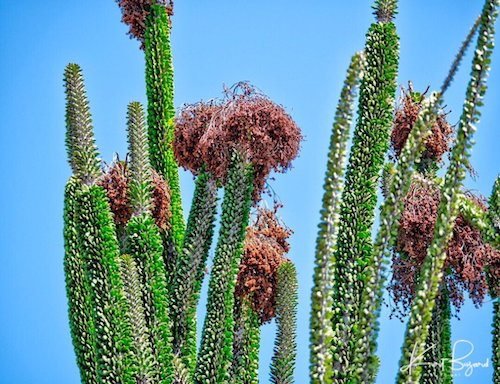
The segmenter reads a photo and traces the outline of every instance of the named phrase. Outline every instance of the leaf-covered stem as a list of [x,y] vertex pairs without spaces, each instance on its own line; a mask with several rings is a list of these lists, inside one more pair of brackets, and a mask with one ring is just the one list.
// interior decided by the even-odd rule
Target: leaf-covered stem
[[386,23],[390,23],[393,19],[397,12],[397,0],[376,0],[374,7],[374,13],[377,18],[377,22]]
[[434,94],[423,102],[421,111],[410,133],[391,175],[389,185],[386,191],[386,197],[380,209],[380,225],[373,248],[373,259],[369,262],[365,273],[368,278],[361,303],[360,331],[363,335],[363,340],[359,348],[364,366],[362,370],[362,383],[374,382],[378,368],[378,359],[375,355],[379,327],[378,318],[380,313],[385,277],[385,263],[388,259],[390,251],[396,240],[400,217],[403,211],[403,199],[410,187],[413,171],[423,151],[425,141],[438,114],[437,110],[440,100],[438,95]]
[[178,258],[172,291],[171,312],[173,323],[173,339],[174,353],[180,354],[184,363],[189,370],[193,371],[195,367],[197,346],[196,339],[196,315],[200,291],[205,273],[205,265],[212,242],[217,202],[217,187],[215,179],[209,174],[202,170],[197,177],[195,184],[195,189],[183,243],[182,252]]
[[443,83],[440,90],[440,94],[444,95],[453,81],[454,78],[465,55],[469,47],[472,42],[475,35],[481,24],[481,17],[478,17],[475,21],[466,38],[463,42],[448,73],[448,74]]
[[450,162],[443,185],[433,239],[428,249],[427,256],[422,267],[418,284],[412,306],[404,342],[397,383],[419,383],[422,368],[411,363],[413,356],[420,356],[424,348],[431,316],[443,271],[444,262],[446,258],[446,249],[453,232],[454,223],[458,213],[458,197],[465,174],[465,165],[467,164],[475,126],[479,119],[479,108],[486,90],[486,80],[493,47],[494,27],[497,15],[498,0],[487,0],[483,10],[478,40],[472,67],[471,79],[468,86],[462,114],[458,129],[456,143],[452,151]]
[[148,139],[143,107],[139,102],[133,102],[128,105],[127,117],[128,139],[129,145],[130,167],[130,203],[132,207],[134,215],[139,216],[144,213],[150,211],[152,203],[151,187],[151,172],[148,148]]
[[234,330],[233,355],[231,371],[232,384],[258,384],[259,355],[260,337],[260,321],[258,315],[251,307],[250,303],[247,298],[236,298],[234,309],[234,319],[235,325]]
[[493,370],[493,384],[500,384],[500,299],[495,299],[493,306],[494,310],[493,317],[493,343],[492,348],[493,356],[492,360]]
[[170,30],[166,7],[156,4],[151,6],[150,12],[146,21],[145,44],[146,72],[146,85],[148,104],[148,133],[151,165],[168,183],[171,195],[171,238],[178,253],[181,249],[184,232],[184,222],[179,180],[178,167],[174,155],[172,145],[174,134],[174,120],[175,119],[173,69],[170,42]]
[[229,377],[229,369],[232,359],[232,353],[234,322],[233,318],[234,292],[237,274],[243,248],[243,244],[246,228],[248,224],[253,186],[253,175],[252,166],[245,163],[239,154],[234,152],[225,187],[223,200],[219,235],[209,283],[207,309],[203,328],[201,344],[198,355],[194,380],[195,384],[217,384],[226,381]]
[[275,342],[274,353],[272,359],[270,373],[270,381],[274,384],[293,384],[297,350],[296,341],[297,314],[298,296],[298,285],[296,268],[294,264],[290,262],[284,262],[278,269],[278,282],[276,300],[276,312],[277,334]]
[[437,300],[437,304],[432,311],[432,317],[426,342],[425,351],[422,361],[425,367],[422,372],[420,384],[452,384],[452,359],[451,336],[451,324],[450,326],[451,315],[450,300],[448,291],[442,283]]
[[101,174],[100,163],[98,152],[95,142],[89,105],[87,98],[82,72],[79,65],[71,63],[67,65],[64,75],[64,80],[66,96],[66,145],[69,162],[75,176],[83,183],[87,185],[92,185]]
[[323,187],[324,191],[318,235],[316,245],[315,267],[313,280],[312,299],[312,309],[310,323],[310,375],[311,383],[316,384],[330,382],[332,361],[330,350],[330,342],[332,331],[331,317],[332,303],[331,289],[332,285],[332,272],[334,247],[336,242],[340,202],[344,181],[343,177],[346,160],[346,150],[352,119],[357,90],[363,67],[363,53],[357,53],[352,57],[336,111],[330,143],[325,181]]
[[128,236],[126,246],[126,250],[136,262],[140,271],[147,322],[159,367],[159,379],[161,384],[169,384],[173,381],[171,324],[169,314],[169,303],[168,292],[165,275],[165,267],[162,255],[163,251],[162,240],[157,227],[152,217],[148,214],[132,217],[128,225],[127,230]]
[[141,278],[135,261],[129,254],[120,255],[120,265],[124,294],[128,304],[132,335],[133,335],[134,367],[134,376],[137,383],[146,384],[152,384],[156,382],[155,377],[156,362],[154,356],[148,328],[145,315],[145,309],[143,303],[143,290]]
[[97,384],[96,348],[94,335],[95,331],[92,313],[90,294],[90,284],[85,275],[84,264],[78,243],[77,228],[77,196],[79,192],[81,183],[76,178],[71,177],[66,185],[64,201],[64,243],[65,249],[64,266],[68,304],[68,313],[73,346],[75,351],[82,384]]
[[129,309],[123,293],[123,287],[120,274],[118,244],[115,233],[115,227],[112,215],[105,192],[100,186],[82,186],[82,190],[77,199],[78,221],[78,240],[84,262],[86,276],[90,282],[92,313],[95,329],[96,350],[97,354],[98,382],[103,384],[134,383],[131,351],[132,345],[132,337],[128,314]]
[[333,359],[332,381],[336,383],[354,382],[354,378],[362,374],[364,353],[359,354],[358,343],[363,336],[357,324],[360,316],[360,302],[366,279],[365,270],[372,257],[371,231],[373,226],[376,203],[376,192],[378,179],[389,144],[389,133],[392,126],[398,64],[398,38],[394,23],[378,23],[372,25],[367,35],[367,42],[365,50],[366,66],[361,83],[358,118],[346,174],[346,184],[342,194],[337,242],[333,270],[333,319],[332,353]]

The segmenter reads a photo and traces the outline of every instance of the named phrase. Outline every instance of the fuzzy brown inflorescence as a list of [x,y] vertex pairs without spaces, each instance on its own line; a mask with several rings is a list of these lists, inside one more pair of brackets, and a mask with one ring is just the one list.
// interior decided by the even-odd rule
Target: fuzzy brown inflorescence
[[236,296],[249,298],[252,307],[259,316],[261,323],[269,322],[275,315],[277,280],[277,270],[282,263],[288,260],[285,256],[290,248],[287,240],[293,232],[281,224],[276,215],[278,205],[273,209],[258,208],[256,220],[247,230],[244,249],[240,266],[235,293]]
[[[115,225],[122,227],[126,225],[132,216],[132,209],[129,197],[129,172],[127,162],[118,160],[112,166],[107,169],[103,175],[98,181],[98,185],[102,186],[105,190],[109,200],[110,208],[114,217]],[[170,194],[166,182],[156,171],[152,170],[152,195],[153,199],[152,210],[152,215],[157,225],[160,229],[168,229],[170,213]]]
[[127,177],[128,170],[127,167],[127,162],[118,160],[113,165],[109,167],[103,175],[98,181],[97,184],[103,187],[105,190],[109,200],[111,210],[113,213],[115,225],[120,226],[125,226],[132,216],[132,209],[129,203],[129,187]]
[[154,219],[156,224],[160,229],[165,230],[169,229],[169,219],[171,214],[170,207],[170,192],[167,184],[163,178],[154,170],[152,170],[152,194],[153,200],[152,215]]
[[[424,99],[424,95],[415,94],[410,83],[408,92],[403,89],[403,93],[401,105],[396,110],[393,129],[391,135],[391,146],[397,159],[400,156],[409,134],[417,119],[422,106],[422,102]],[[421,159],[436,162],[440,162],[444,154],[449,151],[453,130],[446,118],[446,114],[440,114],[437,118],[432,127],[431,133],[425,143],[425,149]]]
[[165,6],[167,10],[167,14],[172,17],[173,13],[173,0],[116,0],[122,11],[122,22],[129,26],[129,31],[128,33],[131,38],[135,38],[141,42],[141,49],[144,49],[144,40],[146,25],[146,19],[150,12],[151,5],[157,4]]
[[[208,171],[223,183],[225,181],[231,160],[232,150],[238,150],[246,161],[253,165],[254,177],[254,202],[258,201],[265,186],[265,182],[271,171],[284,172],[290,168],[292,160],[297,156],[302,138],[300,129],[283,107],[275,103],[246,82],[240,82],[225,91],[225,98],[220,102],[209,104],[199,103],[185,108],[180,114],[177,121],[175,145],[181,145],[174,150],[179,156],[178,161],[188,168],[195,168],[204,163]],[[187,160],[185,155],[191,150],[196,154],[195,159]]]
[[200,141],[207,129],[213,115],[220,107],[220,103],[214,100],[207,102],[200,102],[193,104],[185,104],[176,118],[173,145],[174,154],[179,165],[189,170],[196,175],[205,162],[202,150],[200,146]]
[[[393,275],[389,290],[394,301],[401,306],[402,313],[407,313],[410,308],[415,292],[419,273],[427,253],[427,249],[432,240],[440,197],[440,190],[434,184],[414,180],[404,200],[404,209],[400,222],[400,226],[397,240],[393,255]],[[488,289],[485,270],[485,266],[500,262],[500,253],[484,242],[479,231],[468,223],[461,214],[456,220],[452,238],[448,244],[447,257],[445,264],[445,281],[450,294],[450,298],[456,309],[460,310],[465,298],[466,291],[476,306],[481,306]],[[483,210],[487,210],[485,203],[479,198],[468,192],[466,196]]]

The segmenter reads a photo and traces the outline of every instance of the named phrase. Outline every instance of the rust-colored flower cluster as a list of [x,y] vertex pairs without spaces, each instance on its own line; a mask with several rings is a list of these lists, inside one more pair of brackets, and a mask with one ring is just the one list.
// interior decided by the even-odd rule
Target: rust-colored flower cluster
[[[110,205],[111,210],[114,216],[115,225],[122,227],[126,225],[132,216],[132,209],[129,198],[129,175],[127,162],[118,160],[110,167],[96,183],[105,189]],[[165,181],[156,171],[152,170],[152,195],[153,199],[152,210],[152,215],[157,226],[161,229],[167,229],[170,216],[170,193],[167,185]]]
[[116,0],[122,11],[122,22],[129,26],[129,31],[128,33],[131,38],[135,38],[141,42],[141,49],[144,49],[144,40],[146,25],[146,19],[150,12],[151,5],[156,4],[164,5],[166,7],[168,16],[173,16],[173,0]]
[[117,226],[124,226],[130,219],[132,215],[132,209],[129,203],[129,187],[127,179],[127,162],[118,160],[110,167],[109,167],[102,177],[98,180],[97,184],[103,187],[105,190],[109,200],[111,210],[114,215],[114,221]]
[[[397,159],[398,158],[417,119],[422,106],[422,102],[425,95],[416,95],[413,90],[410,82],[408,91],[403,90],[402,104],[396,111],[394,120],[394,124],[391,136],[391,146]],[[449,149],[453,130],[447,121],[445,114],[440,114],[433,125],[431,133],[425,143],[425,149],[421,159],[436,162],[440,162],[443,156]]]
[[193,174],[197,174],[199,170],[206,162],[200,142],[207,130],[213,115],[220,107],[220,103],[214,100],[207,102],[200,102],[193,104],[188,104],[183,107],[176,119],[176,124],[173,145],[174,154],[179,165],[186,169],[189,169]]
[[[428,247],[432,240],[440,197],[440,192],[438,188],[429,182],[414,180],[404,200],[404,209],[400,222],[398,237],[393,256],[393,275],[389,290],[395,302],[401,305],[404,314],[408,312],[414,295],[420,269],[426,256]],[[456,220],[452,238],[448,244],[447,257],[445,264],[445,279],[452,303],[459,310],[464,301],[464,293],[467,292],[472,300],[477,306],[481,305],[487,292],[488,287],[486,279],[485,266],[495,263],[500,263],[500,253],[484,242],[479,231],[468,223],[460,214]],[[469,193],[468,199],[486,211],[487,207],[481,199]]]
[[276,216],[277,206],[272,210],[259,207],[255,222],[247,230],[244,249],[236,286],[235,295],[239,297],[248,297],[253,308],[259,316],[261,323],[269,322],[275,315],[277,279],[277,268],[288,259],[284,256],[289,252],[288,239],[293,232],[280,223]]
[[[271,171],[284,172],[291,166],[291,162],[298,154],[302,137],[300,129],[282,106],[276,104],[267,97],[244,81],[226,90],[224,99],[220,102],[202,103],[186,106],[181,112],[177,120],[174,146],[179,162],[185,167],[195,171],[203,163],[212,174],[224,183],[231,160],[231,150],[238,150],[254,167],[254,202],[258,201],[264,188],[265,182]],[[195,153],[194,159],[187,160],[188,153]]]

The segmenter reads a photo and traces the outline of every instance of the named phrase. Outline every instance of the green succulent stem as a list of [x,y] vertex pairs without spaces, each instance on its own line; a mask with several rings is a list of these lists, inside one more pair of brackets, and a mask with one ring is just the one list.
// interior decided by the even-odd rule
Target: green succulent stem
[[385,199],[380,209],[380,225],[373,248],[372,260],[368,263],[365,274],[368,278],[361,302],[361,313],[359,327],[360,331],[363,336],[362,343],[359,347],[359,353],[365,357],[361,360],[364,367],[361,371],[361,382],[366,383],[374,382],[378,369],[378,359],[375,355],[379,328],[379,321],[385,278],[385,266],[389,260],[390,252],[396,241],[400,218],[404,208],[403,199],[410,187],[413,174],[424,148],[424,144],[438,113],[438,106],[441,100],[438,94],[432,94],[430,98],[423,101],[421,111],[410,133],[397,162],[396,166],[390,170],[390,181],[385,181],[388,185],[386,188]]
[[72,340],[77,360],[82,384],[97,384],[96,346],[95,341],[95,329],[93,320],[90,293],[90,284],[85,275],[84,261],[81,254],[77,236],[78,226],[77,197],[80,191],[80,183],[75,177],[71,177],[66,185],[64,199],[64,243],[65,249],[64,266],[68,304],[68,313]]
[[143,289],[140,272],[134,259],[129,254],[120,255],[120,266],[124,295],[128,303],[132,334],[133,335],[134,371],[135,382],[143,384],[152,384],[157,382],[155,376],[157,364],[153,351],[145,314],[145,309],[143,303]]
[[330,143],[325,181],[323,186],[324,192],[317,240],[312,295],[312,309],[310,321],[310,378],[312,384],[326,383],[330,382],[332,361],[330,350],[330,340],[332,336],[332,298],[331,294],[332,282],[332,270],[334,249],[336,241],[340,202],[344,181],[343,177],[346,160],[346,149],[353,116],[358,84],[362,75],[364,58],[362,53],[357,53],[352,57],[336,111]]
[[440,90],[440,94],[444,95],[453,81],[455,76],[458,71],[459,67],[481,24],[481,15],[475,21],[468,34],[462,44],[454,60],[446,78],[443,83]]
[[483,9],[481,25],[472,68],[471,79],[468,86],[463,110],[458,129],[456,142],[452,152],[449,166],[444,180],[434,233],[434,237],[429,247],[421,272],[410,314],[405,337],[397,380],[398,384],[419,382],[422,370],[420,366],[412,366],[413,357],[422,355],[435,302],[443,272],[443,268],[446,257],[446,249],[453,232],[454,223],[458,213],[458,198],[463,180],[465,176],[465,166],[468,162],[469,152],[472,145],[472,138],[479,115],[479,108],[486,90],[486,80],[493,47],[494,27],[497,15],[498,0],[487,0]]
[[277,333],[270,371],[270,381],[274,384],[293,384],[297,350],[296,341],[297,314],[298,296],[298,284],[296,266],[290,262],[285,262],[278,267],[278,273],[277,277],[278,281],[276,299],[276,313]]
[[171,196],[171,232],[170,238],[178,255],[181,249],[185,229],[180,188],[178,166],[175,159],[172,146],[174,131],[174,120],[175,116],[173,70],[170,40],[170,30],[167,12],[165,7],[159,4],[151,5],[149,16],[146,21],[145,42],[146,76],[146,85],[148,104],[148,133],[150,156],[152,166],[168,183]]
[[[467,222],[481,232],[482,239],[496,249],[500,249],[500,231],[496,230],[490,214],[485,211],[464,194],[460,194],[458,198],[459,211]],[[491,213],[491,204],[489,210]]]
[[127,114],[127,126],[129,147],[130,165],[130,191],[129,196],[134,215],[138,216],[151,210],[152,202],[151,168],[149,158],[147,129],[145,119],[143,107],[139,102],[133,102],[129,104]]
[[64,74],[64,81],[66,96],[66,145],[69,162],[75,176],[83,183],[87,185],[92,185],[101,174],[101,169],[99,156],[94,136],[90,109],[86,93],[82,72],[79,65],[71,63],[67,65]]
[[151,215],[146,213],[139,216],[134,216],[129,222],[127,228],[127,236],[126,251],[136,262],[141,275],[141,283],[143,287],[143,300],[145,308],[146,319],[155,353],[155,358],[158,362],[159,382],[163,384],[171,384],[173,379],[171,323],[169,313],[169,296],[165,274],[165,267],[162,254],[163,254],[162,240],[157,227]]
[[388,23],[392,22],[394,17],[397,13],[397,6],[398,0],[376,0],[373,9],[375,14],[377,18],[377,22]]
[[493,384],[500,384],[500,300],[496,299],[493,304],[493,312],[494,310],[493,319],[493,332],[492,330],[493,338],[493,357],[492,361],[493,369]]
[[252,308],[248,298],[236,298],[234,309],[234,321],[235,325],[234,330],[233,353],[233,357],[231,369],[231,383],[236,384],[258,384],[260,333],[260,321],[258,315]]
[[357,383],[363,372],[365,354],[360,351],[358,347],[364,336],[362,331],[357,325],[362,315],[360,311],[362,294],[367,281],[366,268],[372,259],[372,248],[371,233],[375,215],[377,182],[389,144],[389,133],[392,126],[397,75],[399,42],[394,23],[376,23],[371,26],[368,32],[365,51],[366,65],[360,87],[359,112],[348,164],[340,211],[338,234],[333,266],[332,319],[333,329],[331,351],[333,360],[332,381],[336,383]]
[[235,151],[232,156],[232,160],[224,190],[219,236],[215,252],[215,256],[209,283],[207,309],[202,334],[201,344],[198,355],[194,379],[195,384],[215,384],[226,382],[229,378],[229,372],[232,356],[234,322],[233,315],[235,285],[244,242],[245,231],[248,224],[253,186],[253,173],[252,166],[244,161],[240,154]]
[[217,189],[216,180],[207,172],[201,170],[195,182],[195,189],[187,224],[182,251],[178,258],[172,292],[171,309],[173,324],[173,339],[174,353],[180,355],[186,367],[193,373],[196,363],[197,341],[196,343],[197,321],[196,317],[201,287],[204,278],[206,261],[212,243],[217,204]]
[[452,367],[451,327],[450,321],[451,319],[451,311],[449,293],[444,284],[442,282],[437,299],[437,303],[432,312],[432,317],[426,341],[425,352],[423,358],[423,363],[425,367],[422,371],[422,375],[420,380],[420,384],[433,384],[437,383],[444,384],[453,384]]
[[78,241],[84,263],[85,273],[90,284],[90,300],[92,308],[92,315],[95,328],[97,372],[98,382],[103,384],[134,383],[134,368],[132,352],[133,339],[130,321],[128,316],[129,308],[123,293],[123,286],[120,273],[120,265],[118,244],[115,233],[115,227],[105,191],[100,187],[95,185],[89,186],[83,185],[77,199],[78,223]]

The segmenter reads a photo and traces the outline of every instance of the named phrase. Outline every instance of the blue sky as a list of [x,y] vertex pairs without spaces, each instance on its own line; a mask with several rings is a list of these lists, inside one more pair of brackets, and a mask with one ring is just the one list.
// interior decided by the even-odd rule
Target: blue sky
[[[126,147],[125,123],[126,105],[133,100],[145,101],[143,53],[138,49],[138,43],[127,38],[125,26],[120,23],[120,11],[113,0],[20,1],[0,0],[0,117],[0,173],[3,177],[0,202],[0,384],[71,384],[79,381],[68,329],[63,273],[62,214],[63,187],[70,174],[64,147],[64,99],[62,75],[67,62],[78,62],[83,69],[95,125],[96,136],[103,158],[110,162],[115,151],[123,155]],[[363,47],[365,33],[372,20],[371,1],[314,0],[309,2],[290,0],[221,1],[185,0],[176,3],[172,37],[175,69],[176,105],[221,95],[222,84],[230,85],[241,80],[249,80],[288,110],[302,128],[306,138],[299,158],[290,172],[277,177],[272,186],[286,205],[282,212],[283,219],[294,231],[291,255],[299,270],[300,295],[296,383],[308,383],[308,326],[314,250],[328,143],[333,115],[350,56]],[[481,0],[402,0],[396,22],[401,38],[400,85],[412,80],[416,89],[439,87],[460,44],[482,7]],[[500,168],[499,141],[500,55],[496,51],[483,115],[471,161],[479,175],[478,180],[467,180],[467,188],[488,195]],[[461,320],[453,322],[453,340],[469,340],[476,348],[468,360],[481,362],[490,356],[491,304],[486,304],[478,311],[469,302],[460,314]],[[404,328],[397,320],[389,321],[385,310],[382,315],[380,354],[382,362],[378,383],[394,381]],[[447,97],[451,123],[458,122],[469,70],[469,54]],[[263,328],[261,379],[266,383],[274,333],[273,325]],[[477,368],[468,378],[463,371],[456,372],[456,383],[491,383],[492,369]],[[192,194],[192,176],[183,172],[181,179],[186,211]],[[464,343],[457,353],[461,356],[467,352]]]

